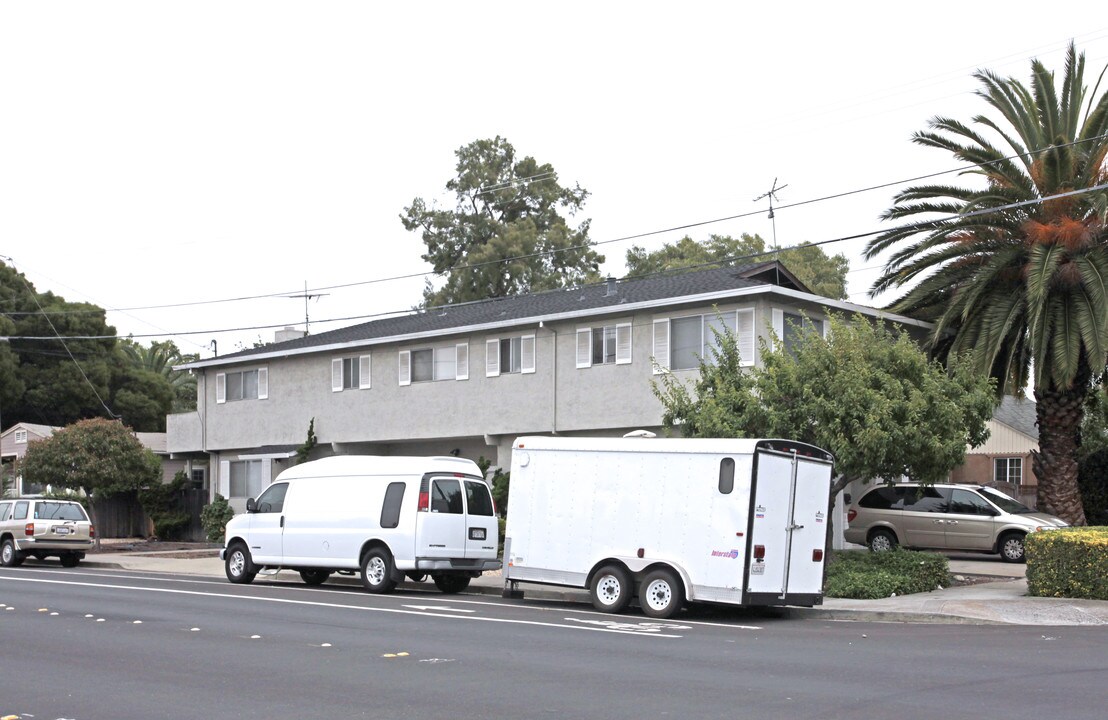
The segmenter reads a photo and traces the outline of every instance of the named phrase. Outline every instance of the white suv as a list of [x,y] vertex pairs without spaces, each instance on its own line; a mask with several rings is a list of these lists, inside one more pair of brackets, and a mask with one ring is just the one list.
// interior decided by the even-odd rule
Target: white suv
[[63,567],[74,567],[94,545],[95,532],[84,507],[78,502],[41,498],[19,498],[12,500],[0,500],[0,566],[15,567],[21,565],[26,557],[34,557],[41,560],[51,556],[58,557]]

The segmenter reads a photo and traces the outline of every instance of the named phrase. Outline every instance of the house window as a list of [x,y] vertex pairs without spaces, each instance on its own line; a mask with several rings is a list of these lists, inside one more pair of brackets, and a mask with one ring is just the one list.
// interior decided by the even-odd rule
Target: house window
[[613,325],[588,328],[577,328],[577,354],[576,367],[581,368],[607,364],[630,364],[632,359],[631,354],[632,328],[631,323],[620,323]]
[[406,385],[416,382],[426,382],[448,380],[468,380],[468,343],[412,350],[404,350],[399,352],[399,384]]
[[698,369],[701,359],[708,364],[716,362],[712,351],[720,346],[720,336],[726,328],[735,335],[742,366],[754,365],[754,332],[753,309],[654,320],[654,352],[655,372],[660,372],[665,368],[676,370]]
[[216,402],[220,403],[243,400],[264,399],[268,398],[268,371],[265,367],[226,373],[217,373],[216,378]]
[[14,442],[18,444],[23,444],[27,443],[28,434],[27,430],[16,430],[14,434]]
[[1015,458],[996,458],[994,461],[994,481],[1010,483],[1019,486],[1022,480],[1022,458],[1017,457]]
[[535,372],[535,335],[524,335],[524,336],[504,338],[491,338],[486,341],[486,377],[492,377],[504,374],[526,374]]
[[782,339],[786,353],[793,354],[800,338],[805,332],[813,332],[822,338],[824,334],[824,323],[820,320],[814,320],[799,314],[782,313],[783,325],[778,336]]
[[370,379],[371,367],[369,354],[363,356],[332,359],[332,392],[340,392],[346,389],[366,389],[370,387]]
[[229,466],[229,492],[231,498],[256,498],[261,493],[263,482],[263,475],[262,460],[250,460],[246,461],[230,461]]

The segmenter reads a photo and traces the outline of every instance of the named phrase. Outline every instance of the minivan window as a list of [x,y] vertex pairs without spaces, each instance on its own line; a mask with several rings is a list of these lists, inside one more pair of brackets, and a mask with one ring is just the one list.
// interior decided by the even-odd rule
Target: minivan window
[[380,524],[382,528],[398,528],[402,502],[406,485],[404,482],[393,482],[388,485],[385,495],[382,508]]
[[283,503],[288,487],[288,483],[277,483],[266,489],[258,498],[256,502],[256,512],[263,513],[281,513],[283,510]]
[[950,489],[938,489],[930,487],[909,487],[904,489],[904,509],[915,512],[946,513],[950,503]]
[[1032,509],[1015,499],[1005,494],[990,488],[983,487],[978,489],[979,493],[996,505],[1005,512],[1013,514],[1023,514],[1035,512]]
[[493,516],[494,512],[493,504],[488,487],[484,482],[476,481],[465,481],[468,512],[470,515]]
[[34,515],[36,519],[48,519],[82,521],[87,519],[82,507],[77,504],[65,502],[55,502],[41,501],[37,504]]
[[890,487],[881,487],[875,489],[868,493],[859,501],[859,505],[864,508],[888,510],[891,509],[901,509],[903,506],[904,492],[904,488]]
[[431,511],[439,513],[462,514],[463,510],[462,492],[459,480],[447,479],[440,479],[432,482],[431,505]]
[[954,488],[949,513],[988,516],[994,516],[996,512],[983,498],[976,493],[968,490]]

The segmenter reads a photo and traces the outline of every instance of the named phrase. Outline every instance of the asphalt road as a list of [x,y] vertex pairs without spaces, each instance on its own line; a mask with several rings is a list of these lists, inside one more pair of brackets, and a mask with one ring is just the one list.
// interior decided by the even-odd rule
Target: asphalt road
[[371,596],[353,587],[266,583],[239,587],[220,580],[92,569],[26,566],[0,570],[0,636],[3,648],[0,676],[0,714],[52,719],[268,718],[772,718],[1100,718],[1108,698],[1108,628],[870,624],[788,619],[731,609],[698,609],[663,623],[636,614],[605,616],[584,606],[422,593]]

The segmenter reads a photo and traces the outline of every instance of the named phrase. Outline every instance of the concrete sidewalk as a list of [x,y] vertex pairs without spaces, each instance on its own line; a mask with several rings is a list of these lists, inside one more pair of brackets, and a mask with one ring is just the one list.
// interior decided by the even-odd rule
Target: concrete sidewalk
[[[783,611],[790,617],[864,621],[930,623],[1007,624],[1051,626],[1108,625],[1108,601],[1028,597],[1023,565],[1003,565],[982,560],[980,556],[955,556],[950,558],[951,573],[957,575],[995,576],[995,581],[960,586],[929,592],[875,600],[825,599],[823,605],[812,608],[790,608]],[[122,569],[127,571],[168,573],[225,578],[223,563],[208,551],[189,558],[186,553],[126,552],[91,554],[81,563],[85,566]],[[583,590],[535,585],[521,584],[526,599],[589,603],[588,593]],[[470,583],[467,594],[501,595],[503,582],[499,574],[488,573]],[[435,589],[431,582],[416,583],[405,581],[400,587],[410,590]],[[357,576],[336,576],[327,582],[358,584]],[[294,572],[284,571],[274,577],[283,581],[295,581],[297,576]]]

